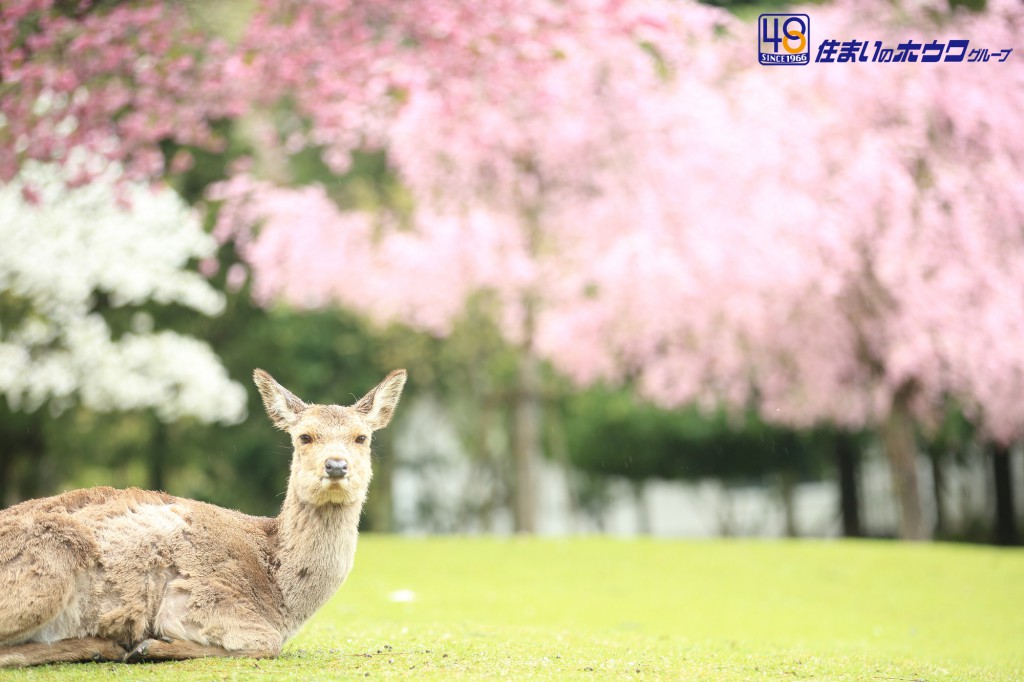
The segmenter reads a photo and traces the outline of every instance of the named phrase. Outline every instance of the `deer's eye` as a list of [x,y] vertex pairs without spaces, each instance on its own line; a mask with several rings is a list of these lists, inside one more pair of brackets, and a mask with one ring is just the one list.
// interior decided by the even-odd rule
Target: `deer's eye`
[[303,444],[310,444],[313,439],[309,434],[301,434],[298,438],[299,442]]
[[367,438],[365,435],[360,435],[355,438],[355,442],[358,444],[362,444],[366,442]]

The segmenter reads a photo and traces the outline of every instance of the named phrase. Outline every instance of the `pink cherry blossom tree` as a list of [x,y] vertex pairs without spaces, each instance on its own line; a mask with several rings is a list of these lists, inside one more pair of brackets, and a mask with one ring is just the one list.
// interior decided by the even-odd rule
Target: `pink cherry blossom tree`
[[[650,265],[631,269],[628,287],[613,266],[622,256],[607,248],[602,292],[564,333],[583,345],[604,345],[606,356],[599,362],[555,345],[556,362],[584,380],[637,367],[644,392],[668,406],[699,399],[758,405],[765,417],[800,427],[822,421],[853,428],[878,428],[889,458],[901,511],[900,536],[914,540],[928,536],[916,471],[915,429],[935,423],[949,398],[955,398],[987,437],[1004,444],[1023,435],[1024,412],[1019,406],[1024,360],[1016,340],[1024,319],[1024,142],[1013,121],[1024,99],[1019,63],[822,64],[781,74],[756,66],[732,75],[720,90],[711,120],[679,128],[688,146],[716,159],[699,178],[691,160],[675,166],[668,185],[688,186],[673,236],[647,236],[629,257]],[[879,6],[873,12],[844,3],[813,13],[817,36],[884,41],[970,39],[972,44],[1000,49],[1019,43],[1024,17],[1018,4],[992,2],[984,14],[935,14],[935,6],[916,11]]]
[[[802,358],[802,370],[781,381],[775,367],[759,385],[777,387],[764,393],[782,411],[824,414],[834,421],[879,427],[891,465],[901,513],[900,536],[919,540],[931,534],[922,513],[916,462],[915,428],[927,430],[940,418],[950,397],[963,405],[984,436],[1004,445],[1024,434],[1024,414],[1018,404],[1024,373],[1024,356],[1013,341],[1024,325],[1024,140],[1012,123],[1014,114],[1024,103],[1024,82],[1010,60],[982,69],[956,68],[958,63],[902,64],[868,83],[867,63],[847,71],[817,70],[804,92],[826,97],[842,114],[823,127],[828,155],[820,172],[833,189],[828,201],[820,202],[817,225],[835,230],[804,257],[820,263],[821,275],[789,307],[791,317],[811,323],[803,339],[792,338],[781,358]],[[934,21],[927,11],[864,15],[843,4],[815,19],[831,34],[854,36],[873,33],[890,44],[969,38],[977,48],[1007,49],[1024,35],[1024,13],[1018,3],[992,3],[982,15],[959,13]],[[844,360],[836,360],[835,341],[819,346],[809,329],[840,329]],[[812,385],[812,377],[827,377],[817,408],[798,387]],[[845,411],[843,396],[861,395],[861,410]],[[816,293],[819,313],[806,316],[806,301]],[[819,287],[826,277],[834,278],[832,292]],[[775,335],[758,336],[768,349]]]
[[[542,340],[553,336],[560,320],[590,290],[585,272],[601,240],[616,241],[634,213],[627,198],[605,199],[636,183],[632,173],[654,171],[642,157],[673,129],[671,82],[699,78],[712,66],[687,49],[733,23],[726,14],[691,4],[589,1],[482,4],[455,0],[412,8],[403,3],[345,6],[314,2],[299,8],[268,2],[256,17],[245,44],[253,46],[253,80],[280,85],[307,121],[309,130],[291,130],[283,146],[319,145],[330,167],[343,172],[354,146],[380,143],[416,203],[411,226],[393,218],[338,210],[322,188],[275,189],[240,176],[219,189],[214,198],[227,201],[221,212],[220,233],[242,235],[243,251],[255,270],[257,295],[309,306],[334,301],[365,310],[380,319],[395,319],[444,335],[473,291],[492,290],[500,302],[500,325],[519,352],[518,384],[514,392],[515,519],[518,530],[534,531],[534,466],[539,453]],[[248,242],[247,228],[262,222],[258,237]]]
[[[186,168],[192,161],[184,149],[175,158],[165,159],[159,144],[165,141],[217,150],[221,142],[211,124],[218,119],[237,115],[243,109],[239,91],[234,86],[229,46],[194,29],[181,4],[151,1],[110,6],[89,0],[9,0],[0,5],[0,181],[9,182],[27,160],[64,165],[76,152],[117,162],[126,181],[151,179]],[[68,181],[74,187],[95,178],[80,163]],[[25,192],[30,199],[36,191],[28,185]]]

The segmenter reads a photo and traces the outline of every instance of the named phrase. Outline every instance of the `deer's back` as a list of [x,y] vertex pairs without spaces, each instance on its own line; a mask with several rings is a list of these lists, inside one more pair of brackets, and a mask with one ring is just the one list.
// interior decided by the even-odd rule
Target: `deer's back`
[[[43,550],[52,554],[56,547],[75,580],[74,595],[60,616],[34,636],[32,641],[48,641],[77,636],[101,636],[132,643],[154,634],[198,640],[206,637],[198,630],[209,629],[211,623],[260,618],[274,626],[283,623],[282,598],[274,578],[275,566],[276,521],[161,493],[132,489],[123,490],[101,487],[68,492],[57,496],[29,501],[0,512],[0,566],[37,561]],[[21,546],[20,554],[14,553],[12,546]],[[212,641],[218,633],[208,632]]]

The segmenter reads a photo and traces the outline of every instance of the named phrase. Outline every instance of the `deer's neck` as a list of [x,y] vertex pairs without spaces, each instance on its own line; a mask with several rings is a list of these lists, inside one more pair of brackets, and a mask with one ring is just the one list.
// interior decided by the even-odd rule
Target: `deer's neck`
[[352,567],[356,548],[361,504],[315,506],[302,502],[289,490],[278,520],[277,559],[280,563],[277,573],[279,586],[295,630],[324,604],[342,584]]

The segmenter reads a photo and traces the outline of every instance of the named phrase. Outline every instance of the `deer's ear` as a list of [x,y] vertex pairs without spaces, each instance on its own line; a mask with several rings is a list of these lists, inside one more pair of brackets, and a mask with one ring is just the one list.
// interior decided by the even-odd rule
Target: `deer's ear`
[[353,406],[355,410],[361,413],[374,430],[382,429],[390,422],[406,381],[407,373],[405,369],[399,369],[393,371],[377,386],[369,392]]
[[296,423],[300,415],[307,407],[305,403],[274,380],[270,374],[261,369],[256,368],[253,374],[253,378],[262,398],[267,413],[274,425],[281,430],[286,430]]

